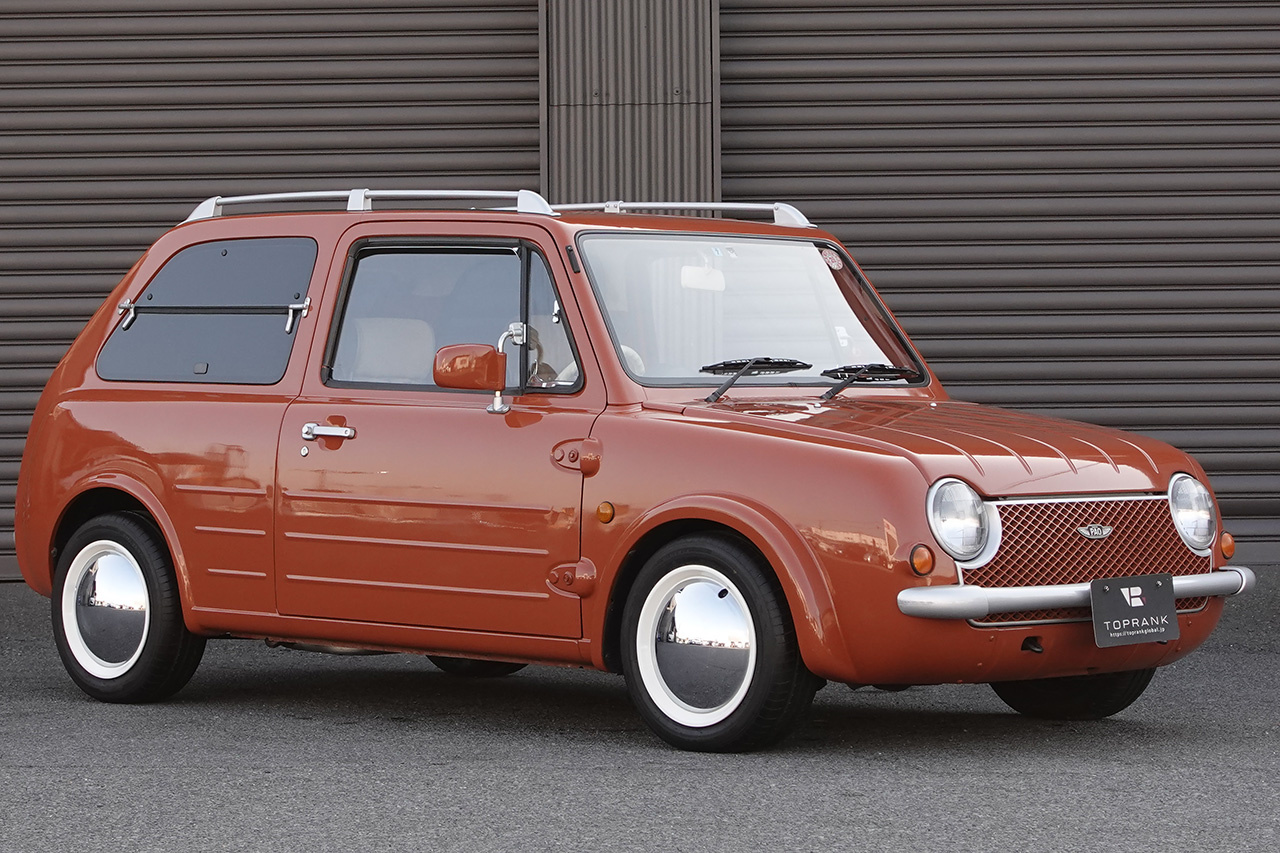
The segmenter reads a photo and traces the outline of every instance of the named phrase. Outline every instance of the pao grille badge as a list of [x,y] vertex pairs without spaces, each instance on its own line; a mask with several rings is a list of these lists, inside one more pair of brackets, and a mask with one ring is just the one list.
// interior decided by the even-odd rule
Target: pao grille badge
[[1091,524],[1077,528],[1078,532],[1083,536],[1091,540],[1101,540],[1107,538],[1112,534],[1113,530],[1112,526],[1097,524]]

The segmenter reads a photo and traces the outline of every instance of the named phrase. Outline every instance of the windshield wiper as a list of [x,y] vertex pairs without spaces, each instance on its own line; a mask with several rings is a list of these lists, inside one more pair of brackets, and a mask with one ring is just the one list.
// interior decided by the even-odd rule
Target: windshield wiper
[[715,403],[737,381],[744,376],[774,374],[811,369],[812,365],[798,360],[786,358],[778,359],[766,357],[757,357],[746,359],[732,359],[701,367],[699,371],[719,375],[732,374],[724,383],[704,400],[709,403]]
[[822,395],[820,399],[827,400],[831,399],[856,382],[884,382],[904,379],[910,381],[920,378],[921,374],[916,369],[878,363],[847,365],[822,371],[820,375],[841,381]]

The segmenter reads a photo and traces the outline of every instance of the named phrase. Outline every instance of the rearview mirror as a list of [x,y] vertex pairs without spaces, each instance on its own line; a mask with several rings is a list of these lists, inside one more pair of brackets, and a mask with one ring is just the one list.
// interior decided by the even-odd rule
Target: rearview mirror
[[725,291],[725,277],[723,271],[707,266],[681,266],[681,287],[688,289],[721,292]]

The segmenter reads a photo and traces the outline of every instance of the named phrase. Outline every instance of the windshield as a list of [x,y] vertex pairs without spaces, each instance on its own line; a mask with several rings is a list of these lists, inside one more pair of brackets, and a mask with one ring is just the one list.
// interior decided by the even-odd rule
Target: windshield
[[837,380],[822,376],[822,371],[849,365],[884,365],[918,369],[910,374],[884,380],[895,385],[922,381],[924,372],[846,258],[831,245],[807,241],[728,236],[649,234],[588,234],[579,243],[623,365],[636,380],[647,385],[721,385],[724,364],[754,359],[788,360],[803,367],[743,376],[737,385],[831,385]]

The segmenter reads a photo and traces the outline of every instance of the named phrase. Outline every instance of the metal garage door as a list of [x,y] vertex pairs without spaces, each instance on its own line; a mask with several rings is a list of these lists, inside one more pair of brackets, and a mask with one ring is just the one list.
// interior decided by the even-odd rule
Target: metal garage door
[[30,415],[44,381],[89,314],[150,242],[206,196],[308,188],[481,186],[508,189],[539,185],[538,9],[536,0],[354,4],[341,0],[186,0],[163,4],[138,0],[10,0],[0,11],[0,295],[0,574],[13,571],[13,506],[19,462]]
[[726,200],[787,198],[847,241],[955,396],[1128,428],[1164,438],[1195,453],[1210,471],[1231,529],[1243,540],[1242,559],[1276,562],[1280,503],[1280,100],[1280,6],[1248,3],[859,3],[810,0],[798,8],[748,0],[721,0],[723,191]]

